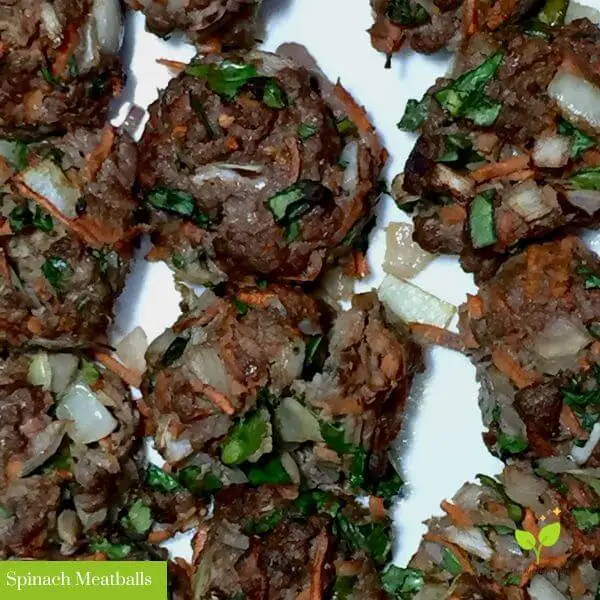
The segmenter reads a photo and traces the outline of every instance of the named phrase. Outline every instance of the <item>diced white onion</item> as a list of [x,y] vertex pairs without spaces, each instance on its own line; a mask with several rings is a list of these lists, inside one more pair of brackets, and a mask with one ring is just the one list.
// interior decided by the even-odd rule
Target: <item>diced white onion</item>
[[30,364],[28,374],[28,381],[33,385],[42,387],[45,391],[50,390],[52,381],[52,371],[47,353],[41,352],[34,356]]
[[583,447],[573,446],[570,455],[575,462],[579,465],[583,465],[588,461],[594,450],[600,441],[600,423],[596,423],[593,428],[588,439]]
[[383,267],[385,272],[399,278],[409,279],[421,271],[433,260],[434,256],[424,250],[412,239],[413,231],[413,227],[406,223],[390,223],[387,228],[387,240],[385,257]]
[[197,378],[204,383],[211,386],[221,393],[227,396],[231,395],[231,381],[226,368],[216,348],[208,345],[199,345],[194,347],[188,353],[189,359],[186,355],[186,368]]
[[138,326],[134,329],[116,345],[116,351],[119,358],[124,365],[141,373],[145,372],[146,366],[145,353],[148,346],[147,336],[142,328]]
[[454,195],[460,198],[467,199],[472,196],[475,186],[474,182],[471,178],[461,175],[450,168],[442,164],[437,164],[433,173],[434,183],[439,187],[450,190]]
[[557,102],[564,117],[568,118],[581,119],[594,129],[600,131],[600,89],[581,76],[567,71],[558,71],[548,88],[548,94]]
[[65,423],[62,421],[52,421],[47,425],[45,429],[37,434],[30,443],[28,450],[30,457],[24,462],[19,475],[22,477],[29,475],[43,464],[52,456],[56,453],[61,443],[65,433]]
[[298,339],[293,343],[285,344],[277,355],[272,358],[270,371],[271,369],[272,386],[277,389],[288,386],[294,380],[300,377],[303,369],[305,356],[305,344],[303,340]]
[[388,311],[396,318],[409,322],[417,322],[430,324],[442,327],[447,327],[456,311],[456,307],[438,298],[416,286],[391,275],[387,275],[379,288],[378,294],[380,299]]
[[290,477],[294,485],[299,485],[301,481],[301,477],[300,472],[298,466],[292,456],[288,452],[284,452],[281,456],[281,463],[283,467]]
[[548,483],[543,479],[534,475],[532,471],[527,471],[515,464],[511,464],[505,468],[501,476],[508,496],[514,501],[525,507],[531,508],[535,514],[542,514],[549,508],[540,500],[549,488]]
[[318,442],[322,441],[319,423],[317,419],[309,409],[305,407],[294,398],[288,397],[283,399],[277,408],[275,414],[275,421],[278,433],[284,442],[289,442],[302,443],[308,441],[313,441]]
[[64,392],[72,381],[78,369],[79,361],[77,357],[71,354],[51,354],[47,356],[52,370],[52,376],[51,391],[55,394],[59,396]]
[[354,286],[354,282],[353,278],[346,274],[343,267],[334,267],[327,270],[321,280],[321,284],[317,293],[322,299],[333,307],[337,309],[340,302],[350,301],[353,293]]
[[571,151],[571,140],[568,136],[554,135],[537,139],[534,145],[532,157],[536,166],[547,168],[559,168],[567,164],[569,160]]
[[10,163],[14,165],[17,160],[17,143],[12,141],[0,139],[0,156],[6,159]]
[[548,190],[540,188],[533,180],[528,180],[515,186],[506,202],[508,206],[528,222],[532,222],[545,216],[551,212],[558,204],[556,200],[556,195],[551,188]]
[[61,512],[57,519],[57,532],[61,540],[73,546],[76,544],[81,529],[81,525],[75,511],[68,509]]
[[600,12],[599,10],[588,5],[583,5],[578,2],[571,1],[568,3],[568,7],[565,18],[565,22],[569,23],[575,20],[583,18],[588,18],[593,23],[600,26]]
[[264,171],[264,165],[249,164],[233,163],[221,162],[223,163],[215,163],[211,165],[217,168],[224,169],[249,173],[254,173],[258,174]]
[[115,55],[118,54],[121,44],[123,24],[122,19],[122,12],[119,0],[95,0],[92,10],[95,31],[100,49],[102,53]]
[[530,584],[528,590],[531,600],[567,600],[567,597],[564,595],[555,587],[542,575],[535,575]]
[[546,326],[544,330],[537,335],[534,344],[534,350],[541,356],[546,359],[551,359],[559,357],[575,355],[581,350],[591,343],[593,339],[582,325],[578,323],[577,324],[564,317],[560,317]]
[[446,536],[449,540],[468,552],[486,561],[490,560],[494,553],[488,542],[480,529],[474,528],[467,529],[450,526],[445,531]]
[[584,211],[589,215],[595,214],[600,208],[600,191],[592,190],[570,190],[566,192],[566,199],[574,206]]
[[70,385],[56,410],[56,414],[58,418],[71,421],[68,425],[67,430],[68,435],[76,442],[86,444],[98,441],[113,432],[118,427],[118,422],[84,382],[80,381]]
[[577,470],[577,465],[572,460],[565,456],[554,456],[540,459],[539,464],[541,467],[552,473],[565,473]]
[[33,167],[24,171],[21,176],[24,182],[31,190],[50,201],[59,211],[67,217],[72,218],[77,216],[76,206],[80,196],[80,192],[72,185],[63,172],[55,163],[50,160],[44,160]]
[[350,141],[343,149],[340,159],[340,163],[344,165],[344,170],[342,182],[342,187],[345,192],[349,194],[353,193],[356,188],[359,179],[358,168],[358,143],[355,141]]
[[51,39],[55,47],[58,47],[61,43],[63,39],[63,29],[53,6],[48,2],[43,2],[41,6],[40,13],[41,19],[49,38]]

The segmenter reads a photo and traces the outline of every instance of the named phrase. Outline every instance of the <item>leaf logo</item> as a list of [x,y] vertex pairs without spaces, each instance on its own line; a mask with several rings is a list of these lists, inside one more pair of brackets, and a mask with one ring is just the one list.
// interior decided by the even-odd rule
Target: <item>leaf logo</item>
[[536,556],[536,564],[540,563],[543,547],[552,547],[558,542],[561,532],[561,526],[560,522],[555,522],[544,527],[539,531],[537,539],[533,534],[528,531],[517,529],[515,532],[515,538],[520,547],[524,550],[529,551],[533,550]]

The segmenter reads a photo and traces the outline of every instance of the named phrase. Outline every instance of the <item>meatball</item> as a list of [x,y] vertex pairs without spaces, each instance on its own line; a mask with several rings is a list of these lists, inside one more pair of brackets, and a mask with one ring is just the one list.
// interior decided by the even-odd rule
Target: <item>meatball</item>
[[[490,428],[485,440],[495,453],[505,458],[524,453],[533,457],[570,456],[581,464],[599,465],[600,449],[595,448],[595,436],[591,434],[599,417],[596,401],[597,344],[594,340],[595,326],[600,317],[600,291],[595,285],[595,273],[600,272],[600,260],[574,237],[567,237],[549,243],[529,246],[523,253],[508,260],[500,269],[461,310],[461,331],[475,361],[480,365],[483,384],[481,400],[485,424]],[[591,443],[582,448],[576,447],[589,438]]]
[[51,551],[51,544],[61,544],[60,531],[69,530],[69,536],[62,539],[67,554],[80,543],[76,534],[92,532],[106,520],[109,508],[117,495],[119,487],[126,484],[133,454],[137,450],[138,414],[122,381],[90,360],[84,355],[48,353],[41,351],[35,354],[19,354],[3,359],[0,364],[0,479],[0,555],[31,557],[39,557]]
[[[330,258],[348,253],[379,196],[378,178],[386,156],[365,114],[339,84],[324,95],[311,73],[288,60],[270,54],[255,52],[244,55],[214,55],[189,65],[183,74],[173,81],[150,108],[150,120],[140,145],[140,184],[155,215],[156,231],[151,259],[166,259],[180,278],[194,283],[215,282],[251,274],[270,279],[313,281]],[[336,107],[343,101],[349,116]]]
[[420,130],[420,136],[406,163],[404,177],[404,191],[421,199],[415,205],[415,240],[425,249],[437,253],[460,254],[463,268],[474,273],[479,282],[491,276],[508,256],[524,245],[574,227],[595,223],[599,214],[584,181],[596,164],[594,129],[590,124],[564,112],[551,95],[558,82],[568,71],[570,64],[582,65],[581,74],[593,83],[595,69],[600,63],[600,30],[585,18],[553,31],[552,40],[536,38],[510,29],[498,34],[477,33],[459,54],[455,79],[440,79],[419,103],[413,101],[400,124],[406,128]]
[[307,487],[334,490],[361,490],[389,496],[398,490],[402,482],[388,462],[387,453],[403,422],[406,399],[413,376],[422,366],[420,350],[401,324],[393,327],[386,322],[382,307],[371,294],[355,297],[353,308],[337,318],[327,332],[319,333],[319,315],[312,299],[298,292],[275,287],[262,291],[239,291],[236,298],[217,298],[186,314],[148,350],[149,371],[143,388],[157,447],[179,472],[189,470],[192,485],[201,488],[208,482],[218,482],[219,487],[248,481],[252,486],[264,483],[298,484],[302,481]]
[[12,139],[30,139],[65,130],[74,126],[100,127],[106,118],[111,97],[120,91],[123,79],[118,53],[121,41],[122,18],[119,0],[15,0],[0,4],[0,137]]
[[0,158],[0,182],[0,214],[2,233],[0,240],[0,340],[13,345],[50,339],[69,343],[103,341],[112,318],[114,301],[122,289],[131,254],[131,238],[135,235],[134,212],[137,206],[132,195],[138,153],[132,140],[107,127],[99,130],[77,129],[61,138],[51,138],[39,143],[27,145],[18,142],[5,146],[7,158]]
[[262,0],[192,0],[184,4],[175,0],[126,0],[131,7],[144,13],[146,17],[146,25],[149,30],[161,36],[167,36],[177,30],[183,30],[192,42],[203,48],[221,48],[225,50],[253,46],[255,42],[255,17]]
[[290,489],[271,486],[254,489],[235,486],[219,493],[216,498],[215,515],[197,535],[207,538],[198,557],[195,597],[201,600],[242,595],[260,600],[292,600],[312,590],[314,597],[334,597],[343,592],[347,600],[382,600],[388,597],[382,589],[377,575],[388,559],[391,548],[389,524],[386,518],[377,522],[346,498],[308,492],[293,500],[297,493]]
[[[535,598],[558,597],[571,597],[572,581],[580,581],[577,597],[594,599],[600,580],[600,528],[585,525],[586,516],[597,514],[600,499],[595,488],[573,474],[545,472],[546,479],[534,473],[530,464],[519,462],[506,467],[498,479],[479,474],[479,483],[466,483],[451,500],[441,503],[446,516],[432,518],[426,523],[429,531],[403,574],[415,584],[411,591],[420,591],[425,597],[444,597],[451,592],[452,598],[464,600],[510,600],[527,597]],[[522,531],[519,538],[515,539],[516,530]]]

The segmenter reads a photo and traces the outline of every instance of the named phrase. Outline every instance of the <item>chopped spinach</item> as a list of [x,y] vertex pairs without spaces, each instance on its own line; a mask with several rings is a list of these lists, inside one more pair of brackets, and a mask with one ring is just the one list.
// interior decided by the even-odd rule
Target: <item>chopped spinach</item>
[[130,554],[132,547],[128,544],[118,544],[109,542],[106,538],[99,538],[94,540],[90,541],[90,549],[94,552],[99,552],[105,554],[108,559],[117,561],[125,559]]
[[236,465],[242,463],[259,450],[264,439],[269,434],[268,425],[264,417],[259,411],[241,419],[232,429],[221,448],[221,458],[224,464],[229,465]]
[[462,572],[462,568],[460,563],[456,555],[450,549],[445,547],[443,551],[442,559],[442,563],[445,570],[449,572],[453,576],[459,576]]
[[249,308],[248,304],[239,300],[239,299],[235,298],[234,300],[234,304],[237,314],[241,316],[245,316],[248,312]]
[[405,568],[398,567],[394,565],[390,565],[381,575],[381,583],[384,590],[394,598],[401,600],[409,600],[421,590],[425,584],[423,572],[419,569]]
[[340,454],[344,454],[349,453],[352,449],[352,445],[347,443],[345,440],[346,432],[344,426],[341,424],[327,422],[323,422],[320,427],[322,436],[325,442],[331,449]]
[[263,98],[263,103],[267,106],[274,109],[282,109],[288,106],[288,102],[287,95],[275,78],[269,78],[264,87]]
[[427,117],[428,113],[429,99],[426,95],[420,102],[415,99],[409,99],[407,102],[404,114],[401,119],[397,124],[397,126],[400,130],[414,132],[423,124]]
[[337,534],[347,543],[351,550],[368,552],[373,560],[378,564],[385,564],[388,560],[392,545],[387,525],[381,522],[364,524],[360,525],[351,521],[345,516],[338,512],[334,525]]
[[318,132],[317,127],[308,123],[303,122],[298,126],[297,133],[299,138],[303,141],[307,140],[314,136]]
[[145,480],[147,485],[151,488],[166,492],[172,492],[180,488],[180,486],[177,480],[172,476],[162,469],[153,464],[149,464],[148,467]]
[[600,509],[596,508],[575,508],[571,510],[572,515],[575,520],[577,527],[581,530],[587,533],[595,529],[600,526]]
[[472,243],[475,248],[481,248],[492,245],[497,241],[496,231],[494,217],[494,206],[493,202],[495,194],[495,190],[491,189],[476,195],[471,203],[469,219],[469,226]]
[[245,523],[243,527],[243,532],[247,535],[258,535],[270,532],[278,526],[283,520],[285,516],[283,510],[274,510],[259,518],[254,520],[250,520]]
[[375,484],[373,491],[374,495],[383,498],[387,506],[394,497],[398,495],[401,489],[404,485],[404,482],[400,475],[392,468],[388,470],[392,473],[385,479],[378,479]]
[[48,233],[52,231],[54,226],[53,220],[51,216],[45,212],[37,205],[35,211],[32,217],[32,223],[34,227],[43,232]]
[[73,271],[70,265],[65,259],[51,255],[42,265],[41,270],[44,276],[53,288],[57,291],[62,291],[65,281],[73,275]]
[[186,67],[185,72],[189,75],[205,80],[211,90],[226,99],[231,100],[236,96],[242,87],[258,74],[255,66],[242,63],[236,63],[226,60],[219,64],[208,64],[192,63]]
[[30,210],[25,206],[15,206],[9,214],[8,220],[13,233],[19,233],[28,226],[30,225],[32,216]]
[[321,490],[307,491],[303,493],[294,501],[297,508],[303,516],[307,516],[318,513],[324,513],[334,517],[339,513],[342,507],[339,499],[331,493]]
[[590,148],[595,146],[597,143],[595,139],[589,136],[579,129],[575,127],[565,120],[561,120],[559,124],[558,130],[561,135],[565,135],[570,137],[572,141],[571,152],[571,158],[574,160],[578,159],[583,153]]
[[209,138],[209,139],[214,140],[218,137],[218,135],[215,129],[210,122],[206,113],[206,111],[202,102],[200,99],[190,92],[189,97],[190,105],[196,114],[202,122]]
[[100,377],[100,373],[94,364],[94,363],[84,358],[83,357],[80,361],[79,369],[85,380],[87,384],[91,386],[95,385],[98,381]]
[[124,528],[136,534],[143,535],[147,533],[152,526],[153,522],[152,514],[150,509],[143,501],[138,499],[131,506],[128,511],[127,515],[122,518],[121,522]]
[[443,150],[440,156],[438,157],[437,162],[451,163],[456,167],[462,167],[467,164],[482,161],[483,157],[473,150],[473,145],[471,140],[467,135],[457,134],[443,136]]
[[285,485],[293,483],[290,476],[283,466],[280,457],[275,457],[263,463],[252,467],[247,474],[248,480],[251,485],[256,486],[269,484],[276,485]]
[[354,450],[349,473],[349,482],[352,488],[359,489],[363,486],[365,479],[365,471],[368,455],[366,450],[362,447],[356,447]]
[[502,456],[520,454],[528,448],[528,441],[520,437],[509,435],[501,431],[498,437],[498,443]]
[[191,465],[184,468],[178,473],[177,478],[180,484],[195,495],[200,496],[206,494],[211,494],[222,489],[223,484],[219,478],[212,472],[208,472],[204,474],[201,468],[195,465]]
[[568,180],[574,188],[579,189],[600,191],[600,167],[591,167],[589,168],[585,168],[578,171],[569,177]]
[[167,367],[171,365],[179,359],[183,354],[189,342],[189,338],[181,336],[177,336],[171,343],[165,352],[161,360],[162,366]]
[[537,19],[542,23],[551,27],[556,27],[564,24],[566,14],[569,4],[569,0],[546,0],[545,4],[537,16]]
[[500,482],[493,478],[479,473],[476,478],[479,479],[480,483],[495,492],[497,496],[501,499],[507,508],[508,516],[517,523],[521,522],[523,518],[523,508],[518,504],[512,501],[506,492],[505,488]]
[[388,19],[394,24],[406,26],[418,26],[427,23],[430,19],[430,15],[422,5],[416,2],[409,0],[390,0],[386,12]]
[[192,194],[187,192],[161,187],[156,187],[148,195],[148,202],[155,208],[185,216],[191,217],[196,209],[196,205]]

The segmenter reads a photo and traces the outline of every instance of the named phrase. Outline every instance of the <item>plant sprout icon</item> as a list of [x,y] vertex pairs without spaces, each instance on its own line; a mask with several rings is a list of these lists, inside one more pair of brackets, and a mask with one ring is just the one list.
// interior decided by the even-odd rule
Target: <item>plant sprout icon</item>
[[517,529],[515,532],[515,538],[520,547],[524,550],[528,551],[533,550],[536,557],[536,564],[540,563],[543,547],[551,547],[557,544],[561,533],[561,526],[560,522],[555,522],[541,528],[536,539],[534,535],[528,531]]

